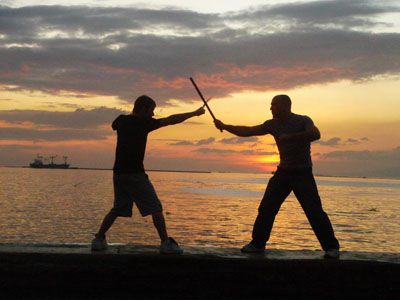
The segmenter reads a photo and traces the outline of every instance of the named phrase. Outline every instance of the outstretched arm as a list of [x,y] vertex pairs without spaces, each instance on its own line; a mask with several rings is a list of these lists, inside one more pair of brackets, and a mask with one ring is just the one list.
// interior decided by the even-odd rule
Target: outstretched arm
[[292,142],[300,141],[304,141],[311,142],[320,139],[320,131],[315,125],[311,124],[307,126],[306,126],[305,130],[302,132],[291,134],[283,134],[277,138],[281,141],[294,141]]
[[260,135],[265,135],[266,133],[265,126],[262,124],[255,126],[239,126],[229,125],[225,124],[219,120],[215,120],[214,123],[217,128],[221,130],[225,130],[235,135],[242,137],[246,137]]
[[192,112],[177,114],[172,115],[168,117],[159,119],[161,126],[162,127],[176,124],[181,123],[190,118],[195,116],[199,116],[205,113],[205,111],[203,107],[200,108]]

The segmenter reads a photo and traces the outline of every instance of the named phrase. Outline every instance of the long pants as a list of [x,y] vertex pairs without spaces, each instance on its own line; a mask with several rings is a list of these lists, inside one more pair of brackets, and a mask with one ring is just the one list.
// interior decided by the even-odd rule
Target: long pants
[[264,247],[269,239],[275,218],[282,204],[292,190],[293,191],[306,215],[311,226],[323,250],[339,249],[339,243],[335,236],[331,223],[328,216],[323,209],[313,174],[311,168],[304,169],[288,170],[278,168],[274,175],[269,181],[264,195],[258,209],[258,215],[255,221],[252,234],[252,244],[257,247]]

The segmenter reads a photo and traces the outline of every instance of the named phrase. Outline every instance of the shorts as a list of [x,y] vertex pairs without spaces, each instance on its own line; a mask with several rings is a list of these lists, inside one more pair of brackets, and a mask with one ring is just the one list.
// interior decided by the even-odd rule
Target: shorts
[[162,206],[153,186],[148,177],[147,174],[143,173],[115,174],[113,175],[114,195],[114,205],[112,209],[118,216],[125,217],[132,217],[132,213],[133,203],[135,203],[139,210],[142,216],[145,216],[162,211]]

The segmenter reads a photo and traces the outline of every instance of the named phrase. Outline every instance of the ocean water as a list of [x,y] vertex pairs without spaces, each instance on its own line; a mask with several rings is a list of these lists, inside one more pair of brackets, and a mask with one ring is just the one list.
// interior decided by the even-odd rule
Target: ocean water
[[[86,243],[90,242],[102,219],[111,207],[113,202],[112,171],[90,170],[43,170],[24,168],[0,168],[0,243]],[[252,227],[257,212],[257,208],[271,174],[207,173],[147,172],[164,206],[169,234],[185,246],[222,248],[229,247],[241,247],[250,240]],[[400,180],[326,177],[316,177],[324,208],[330,217],[343,250],[400,253]],[[291,194],[284,203],[276,219],[269,244],[272,249],[307,250],[321,249],[296,198]],[[158,238],[150,217],[142,218],[135,207],[133,218],[119,218],[108,233],[108,240],[113,243],[123,243],[147,245],[158,245]]]

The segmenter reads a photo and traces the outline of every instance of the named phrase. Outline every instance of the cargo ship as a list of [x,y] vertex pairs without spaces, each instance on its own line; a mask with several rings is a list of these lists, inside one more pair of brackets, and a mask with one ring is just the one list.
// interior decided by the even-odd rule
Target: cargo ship
[[58,156],[57,155],[51,156],[49,156],[50,159],[50,163],[44,163],[49,160],[48,158],[44,158],[43,156],[40,156],[39,153],[32,163],[30,163],[30,167],[33,168],[40,168],[59,169],[68,169],[70,165],[67,162],[68,157],[63,155],[64,163],[60,164],[54,163],[54,159]]

